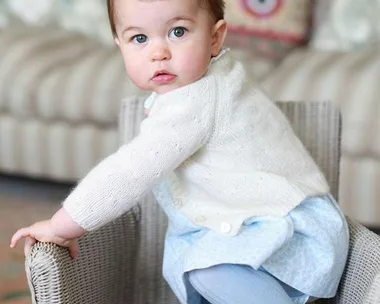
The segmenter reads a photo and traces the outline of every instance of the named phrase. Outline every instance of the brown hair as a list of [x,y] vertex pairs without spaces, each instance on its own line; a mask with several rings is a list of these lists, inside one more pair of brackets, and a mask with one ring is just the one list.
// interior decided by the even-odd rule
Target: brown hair
[[[216,22],[222,19],[224,19],[225,1],[223,0],[201,0],[207,7],[207,8]],[[115,24],[114,0],[107,0],[107,4],[108,12],[112,33],[114,37],[118,37],[117,36]]]

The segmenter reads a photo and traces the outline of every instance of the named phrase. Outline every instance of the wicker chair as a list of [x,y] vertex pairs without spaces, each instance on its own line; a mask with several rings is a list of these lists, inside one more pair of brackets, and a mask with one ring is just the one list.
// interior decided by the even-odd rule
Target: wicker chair
[[[121,303],[137,303],[141,304],[154,303],[179,303],[161,277],[163,242],[166,226],[166,219],[155,203],[151,194],[146,199],[119,219],[98,230],[89,234],[80,240],[80,254],[77,260],[71,260],[66,250],[55,245],[46,243],[39,243],[34,246],[26,260],[26,270],[33,303],[45,304],[62,303],[68,304]],[[331,186],[333,194],[337,197],[338,190],[340,127],[340,117],[336,110],[327,103],[291,103],[277,103],[292,123],[299,136],[324,172]],[[350,250],[346,268],[339,287],[338,293],[334,299],[321,300],[317,303],[345,303],[349,304],[380,303],[380,237],[348,218],[350,230]],[[123,102],[121,115],[121,142],[128,142],[136,134],[143,115],[142,101],[137,98],[131,98]]]

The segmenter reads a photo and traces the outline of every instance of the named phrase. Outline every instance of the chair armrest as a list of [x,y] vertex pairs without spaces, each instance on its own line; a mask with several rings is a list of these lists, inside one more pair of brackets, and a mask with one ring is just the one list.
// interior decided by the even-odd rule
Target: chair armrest
[[139,210],[137,206],[116,220],[96,231],[90,233],[79,240],[80,249],[78,258],[74,261],[70,258],[68,250],[51,243],[37,243],[32,249],[25,262],[27,277],[33,303],[55,304],[118,303],[134,303],[134,284],[138,231],[138,222]]
[[374,279],[365,301],[364,304],[372,304],[376,303],[376,304],[380,303],[380,274],[378,274]]
[[321,304],[380,304],[380,236],[372,232],[357,222],[347,217],[350,233],[350,241],[348,257],[344,272],[341,279],[337,294],[333,299],[322,299],[315,302]]
[[380,237],[355,221],[347,217],[350,233],[350,247],[346,267],[340,283],[339,289],[334,303],[364,303],[371,304],[380,303],[379,289],[380,285]]

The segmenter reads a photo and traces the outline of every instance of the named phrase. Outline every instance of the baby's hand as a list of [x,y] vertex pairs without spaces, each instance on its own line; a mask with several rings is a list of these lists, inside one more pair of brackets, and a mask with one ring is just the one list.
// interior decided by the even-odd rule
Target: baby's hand
[[51,220],[44,221],[38,222],[29,227],[23,228],[18,230],[13,236],[11,240],[10,248],[15,248],[20,240],[25,237],[24,253],[26,257],[29,252],[34,245],[37,241],[42,242],[49,242],[54,243],[62,247],[68,248],[71,256],[74,260],[78,254],[78,244],[77,239],[66,239],[59,237],[54,234],[54,230],[51,223]]

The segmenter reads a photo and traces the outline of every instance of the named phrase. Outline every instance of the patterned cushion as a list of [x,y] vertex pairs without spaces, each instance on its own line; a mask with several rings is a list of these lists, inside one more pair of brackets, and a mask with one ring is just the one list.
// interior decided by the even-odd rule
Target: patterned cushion
[[226,19],[229,25],[229,33],[227,37],[227,45],[238,45],[249,49],[253,52],[256,52],[276,57],[281,57],[290,50],[305,43],[311,19],[311,1],[305,0],[226,0]]

